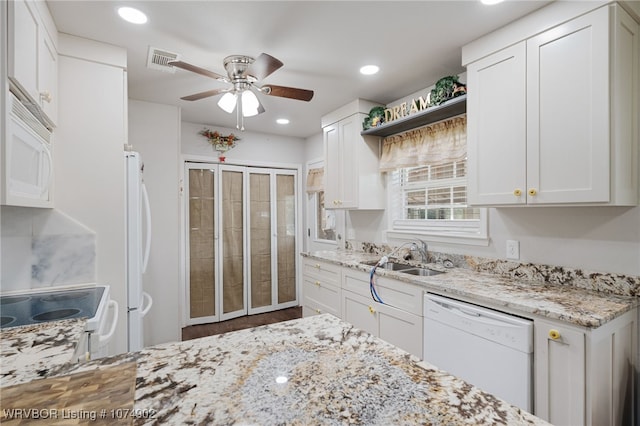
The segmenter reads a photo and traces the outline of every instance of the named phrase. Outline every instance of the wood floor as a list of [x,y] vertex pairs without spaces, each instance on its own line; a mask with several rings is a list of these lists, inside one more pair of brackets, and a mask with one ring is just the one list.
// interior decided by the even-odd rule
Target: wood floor
[[213,335],[264,325],[303,317],[302,316],[302,307],[298,306],[267,313],[245,316],[229,320],[216,323],[189,326],[182,329],[182,341]]

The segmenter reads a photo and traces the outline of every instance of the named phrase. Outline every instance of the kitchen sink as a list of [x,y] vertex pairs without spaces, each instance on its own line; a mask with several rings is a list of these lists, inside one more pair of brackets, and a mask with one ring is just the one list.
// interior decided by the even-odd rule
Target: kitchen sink
[[[388,262],[382,266],[378,267],[381,268],[394,271],[401,271],[411,269],[415,269],[416,267],[412,265],[403,264],[399,263],[392,262]],[[371,266],[375,266],[377,263],[377,261],[371,261],[369,262],[364,262],[364,264]]]
[[407,269],[400,271],[400,272],[413,275],[422,276],[433,276],[438,275],[444,273],[443,271],[439,271],[430,269],[420,268],[410,268],[412,269]]
[[[384,265],[378,267],[383,269],[405,273],[413,275],[422,276],[433,276],[438,275],[444,273],[443,271],[439,271],[435,270],[417,267],[414,265],[410,265],[399,263],[392,262],[388,262]],[[364,264],[371,266],[375,266],[377,263],[377,261],[371,261],[369,262],[364,262]]]

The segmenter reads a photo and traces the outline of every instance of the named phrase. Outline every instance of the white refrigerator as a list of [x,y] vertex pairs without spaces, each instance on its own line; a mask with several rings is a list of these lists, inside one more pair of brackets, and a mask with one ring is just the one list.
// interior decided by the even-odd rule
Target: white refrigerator
[[137,351],[143,348],[144,344],[143,333],[143,317],[150,311],[152,304],[152,297],[143,290],[143,275],[147,267],[151,245],[151,216],[148,196],[143,178],[143,172],[144,166],[139,153],[135,152],[125,152],[126,194],[125,216],[126,220],[126,262],[127,284],[128,351]]

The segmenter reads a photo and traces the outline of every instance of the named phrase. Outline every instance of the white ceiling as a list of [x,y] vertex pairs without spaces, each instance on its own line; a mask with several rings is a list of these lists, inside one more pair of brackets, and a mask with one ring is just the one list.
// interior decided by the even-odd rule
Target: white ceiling
[[[495,6],[484,6],[478,0],[448,1],[121,1],[79,1],[49,0],[48,5],[59,31],[127,48],[129,98],[180,106],[183,121],[235,128],[235,114],[227,114],[216,106],[219,96],[192,102],[182,101],[180,97],[211,89],[225,87],[224,83],[182,70],[172,74],[146,68],[146,60],[149,46],[179,53],[184,61],[224,74],[223,58],[233,53],[256,57],[264,51],[284,62],[284,66],[265,79],[265,83],[315,90],[315,97],[309,102],[259,95],[267,112],[245,119],[245,130],[306,138],[319,132],[321,116],[357,98],[363,98],[386,104],[434,84],[439,78],[464,71],[461,65],[461,46],[549,3],[545,1],[508,0]],[[132,6],[145,12],[150,20],[144,26],[125,23],[117,16],[116,8],[123,5]],[[382,69],[376,76],[361,76],[357,70],[364,64],[377,64]],[[288,126],[276,125],[275,120],[281,116],[292,121]]]

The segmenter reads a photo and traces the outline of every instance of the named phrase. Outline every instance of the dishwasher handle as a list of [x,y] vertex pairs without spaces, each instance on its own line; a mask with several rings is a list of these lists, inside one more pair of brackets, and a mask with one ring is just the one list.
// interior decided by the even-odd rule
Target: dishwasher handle
[[466,303],[455,301],[449,301],[441,297],[428,294],[425,297],[425,315],[436,319],[438,314],[433,315],[433,310],[426,309],[428,303],[436,304],[442,309],[447,311],[450,315],[471,320],[482,323],[486,325],[504,327],[516,327],[529,326],[531,321],[522,319],[517,317],[496,311],[493,311],[486,308],[477,308],[474,306]]
[[471,319],[475,322],[480,323],[487,325],[504,327],[507,326],[511,326],[512,324],[502,321],[491,318],[480,313],[465,309],[461,307],[455,306],[445,303],[438,301],[432,300],[433,303],[435,303],[455,316]]

